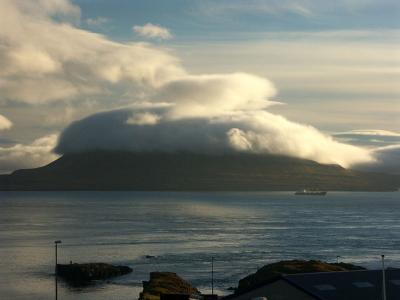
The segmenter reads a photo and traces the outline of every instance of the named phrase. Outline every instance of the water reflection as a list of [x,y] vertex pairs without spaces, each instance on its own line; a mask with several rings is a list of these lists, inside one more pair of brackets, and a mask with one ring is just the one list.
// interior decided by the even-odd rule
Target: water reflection
[[[83,192],[79,193],[0,193],[0,293],[7,299],[54,299],[54,240],[60,239],[64,242],[59,249],[59,263],[78,262],[104,262],[127,265],[135,269],[131,275],[113,279],[108,283],[99,283],[83,288],[70,287],[59,280],[59,299],[135,299],[140,291],[142,280],[146,280],[150,271],[172,271],[180,274],[204,291],[210,289],[209,263],[211,256],[216,257],[215,284],[220,293],[237,283],[238,279],[267,263],[282,259],[297,258],[335,260],[337,255],[342,256],[341,261],[359,263],[366,266],[379,266],[379,255],[384,252],[390,265],[395,266],[400,259],[396,250],[400,245],[398,193],[333,193],[323,198],[297,198],[288,193],[103,193]],[[147,259],[145,255],[155,255],[155,259]]]

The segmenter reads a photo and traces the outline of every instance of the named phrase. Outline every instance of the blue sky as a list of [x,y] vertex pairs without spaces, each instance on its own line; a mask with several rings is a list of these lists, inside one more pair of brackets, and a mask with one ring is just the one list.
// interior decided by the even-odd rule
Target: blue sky
[[399,29],[400,3],[394,0],[372,1],[368,0],[310,1],[287,1],[253,0],[244,1],[230,0],[211,1],[207,0],[194,1],[172,0],[167,1],[157,0],[138,1],[120,0],[115,1],[99,0],[78,0],[74,2],[81,7],[82,19],[104,17],[110,20],[109,26],[105,26],[104,31],[116,38],[129,40],[132,36],[130,30],[133,24],[150,22],[160,24],[171,29],[178,39],[215,38],[235,38],[236,34],[245,33],[260,33],[274,31],[312,31],[335,30],[366,30]]

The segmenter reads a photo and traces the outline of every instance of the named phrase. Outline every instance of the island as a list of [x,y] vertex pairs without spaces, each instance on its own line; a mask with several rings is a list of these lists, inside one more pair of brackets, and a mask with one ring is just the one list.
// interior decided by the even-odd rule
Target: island
[[324,165],[313,161],[286,156],[242,153],[208,154],[181,152],[177,153],[113,151],[100,150],[80,153],[66,154],[46,166],[32,169],[19,170],[7,175],[0,175],[0,190],[123,190],[146,191],[294,191],[306,188],[328,191],[396,191],[400,185],[400,176],[384,174],[362,172],[343,168],[338,165]]

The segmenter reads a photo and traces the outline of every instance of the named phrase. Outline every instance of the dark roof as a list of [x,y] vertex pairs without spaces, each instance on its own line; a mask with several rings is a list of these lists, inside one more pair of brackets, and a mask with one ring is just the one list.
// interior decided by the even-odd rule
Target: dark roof
[[[382,270],[365,270],[363,271],[326,272],[322,273],[308,273],[288,275],[283,275],[282,278],[296,287],[312,295],[317,299],[322,300],[373,300],[382,299]],[[400,299],[400,269],[389,269],[385,271],[386,282],[387,300],[396,300]]]

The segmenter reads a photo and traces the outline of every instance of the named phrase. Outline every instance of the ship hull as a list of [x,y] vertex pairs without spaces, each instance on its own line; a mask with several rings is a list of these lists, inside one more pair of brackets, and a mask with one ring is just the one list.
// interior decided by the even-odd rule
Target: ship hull
[[327,192],[325,191],[313,191],[315,192],[307,191],[298,191],[294,193],[296,194],[294,195],[308,195],[323,196],[327,194]]

